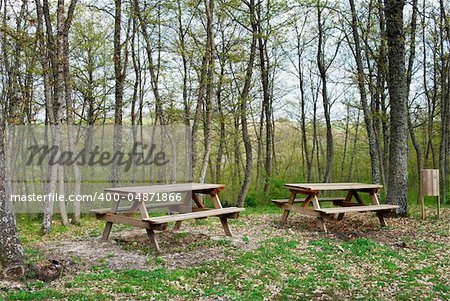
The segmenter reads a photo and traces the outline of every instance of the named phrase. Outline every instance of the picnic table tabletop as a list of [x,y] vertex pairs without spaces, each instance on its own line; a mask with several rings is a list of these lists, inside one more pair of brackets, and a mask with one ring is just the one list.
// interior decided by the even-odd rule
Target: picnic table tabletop
[[357,191],[371,189],[380,189],[384,186],[377,184],[353,183],[289,183],[284,185],[287,188],[300,189],[314,191],[344,191],[355,190]]
[[199,193],[212,191],[217,190],[223,190],[226,185],[218,184],[189,183],[178,183],[176,184],[158,184],[147,186],[118,187],[116,188],[106,188],[104,191],[108,193],[126,194],[135,193],[133,194],[154,193],[164,193],[187,192],[191,191]]

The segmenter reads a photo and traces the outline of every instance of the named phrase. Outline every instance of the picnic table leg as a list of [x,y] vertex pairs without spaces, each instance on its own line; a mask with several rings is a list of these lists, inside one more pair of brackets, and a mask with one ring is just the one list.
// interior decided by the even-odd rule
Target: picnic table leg
[[318,217],[317,220],[318,218],[319,225],[322,230],[326,233],[328,233],[326,225],[323,217]]
[[[191,199],[193,199],[193,195],[194,193],[187,192],[185,196],[183,204],[188,206],[191,207]],[[182,221],[177,221],[175,224],[173,229],[175,230],[179,230],[181,229]]]
[[345,215],[345,213],[339,213],[338,216],[337,220],[339,221],[343,220],[343,219]]
[[[108,241],[109,237],[110,234],[112,229],[113,223],[108,221],[109,222],[106,222],[104,230],[102,236],[101,240],[104,241]],[[111,208],[111,213],[112,213],[116,214],[120,204],[120,198],[113,203],[113,204]]]
[[180,230],[181,229],[182,221],[177,221],[175,224],[173,229],[176,230]]
[[[284,226],[289,215],[290,210],[285,209],[282,215],[280,222],[281,226]],[[297,193],[295,191],[291,191],[291,195],[289,200],[288,203],[288,204],[292,205],[293,204]]]
[[438,195],[437,198],[437,218],[440,219],[440,208],[441,204],[440,199],[440,195]]
[[387,224],[384,218],[384,212],[377,212],[377,214],[380,224],[382,227],[386,227],[387,225]]
[[226,235],[227,236],[232,237],[233,235],[230,228],[229,227],[228,221],[227,218],[223,217],[220,217],[220,220]]
[[156,252],[160,253],[160,248],[158,242],[156,238],[156,234],[155,234],[154,230],[150,229],[146,229],[148,237],[149,237],[152,247],[154,248]]
[[113,223],[108,221],[107,223],[106,221],[105,227],[103,231],[102,237],[101,240],[104,241],[108,241],[110,233],[111,232]]

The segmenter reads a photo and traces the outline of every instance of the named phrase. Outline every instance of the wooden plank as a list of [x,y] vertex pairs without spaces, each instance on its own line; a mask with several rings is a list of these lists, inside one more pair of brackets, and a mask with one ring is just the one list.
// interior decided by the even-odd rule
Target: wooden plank
[[291,211],[302,214],[311,216],[320,217],[321,215],[320,213],[314,210],[298,206],[292,204],[284,203],[277,203],[276,205],[281,208],[286,210]]
[[341,201],[333,201],[333,205],[337,206],[346,207],[357,206],[361,206],[361,204],[353,202]]
[[149,223],[149,222],[134,218],[121,215],[113,214],[107,213],[109,214],[98,214],[96,215],[97,219],[102,220],[104,220],[110,223],[116,223],[130,225],[137,227],[148,229],[159,230],[165,230],[167,227],[167,223],[153,224]]
[[177,215],[167,216],[153,217],[146,219],[142,220],[155,224],[173,222],[191,219],[202,218],[214,216],[218,216],[218,217],[241,212],[245,210],[244,208],[232,207],[227,208],[219,209],[213,209],[196,212],[179,214]]
[[297,189],[309,191],[321,191],[325,190],[346,191],[350,190],[363,191],[368,191],[374,189],[380,189],[384,186],[376,184],[352,183],[289,183],[284,186],[289,189]]
[[113,188],[108,188],[103,191],[110,193],[115,193],[121,195],[135,194],[158,193],[166,193],[187,192],[191,192],[204,193],[208,194],[212,191],[217,189],[222,191],[225,187],[225,185],[219,184],[211,184],[189,183],[181,183],[177,184],[171,184],[142,186],[123,187]]
[[391,205],[387,204],[385,205],[379,205],[357,206],[351,207],[329,208],[324,208],[316,210],[316,211],[321,212],[327,214],[346,213],[351,212],[356,212],[383,211],[393,210],[399,208],[399,206],[397,205]]
[[[180,206],[181,202],[173,203],[172,201],[171,203],[165,202],[167,203],[162,203],[146,205],[147,210],[148,209],[152,209],[170,207],[176,207]],[[96,209],[92,209],[88,211],[91,213],[98,214],[102,214],[111,213],[111,208],[100,208]],[[129,213],[133,206],[124,206],[122,207],[118,207],[116,211],[118,213]]]
[[[344,201],[345,199],[346,198],[341,198],[337,197],[333,198],[334,197],[330,197],[328,198],[319,198],[318,201],[321,202],[329,202],[340,201]],[[276,203],[288,203],[289,200],[287,199],[277,199],[275,200],[271,200],[271,202]],[[301,203],[305,202],[305,199],[296,199],[295,198],[294,203]]]

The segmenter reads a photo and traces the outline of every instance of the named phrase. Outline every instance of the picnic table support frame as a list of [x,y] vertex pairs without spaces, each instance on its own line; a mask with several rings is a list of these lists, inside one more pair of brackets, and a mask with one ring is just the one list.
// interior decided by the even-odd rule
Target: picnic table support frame
[[[219,198],[218,194],[225,186],[218,184],[194,184],[197,188],[186,191],[178,186],[176,191],[187,192],[182,205],[176,204],[167,206],[171,214],[173,209],[180,211],[180,215],[172,215],[153,218],[150,218],[145,204],[139,200],[134,200],[131,207],[119,207],[122,198],[125,198],[125,192],[119,191],[120,198],[115,199],[110,209],[94,209],[90,211],[95,213],[98,219],[106,221],[101,240],[108,241],[114,223],[126,224],[138,227],[145,228],[152,247],[159,254],[161,250],[157,240],[158,234],[154,231],[161,231],[166,230],[169,222],[175,222],[174,230],[179,230],[183,220],[192,219],[199,219],[209,217],[219,217],[226,236],[234,236],[228,224],[228,219],[237,218],[244,209],[235,207],[227,208],[223,208]],[[202,199],[196,194],[203,194],[210,195],[214,208],[206,208]],[[193,213],[184,213],[188,206],[192,209]],[[136,213],[140,213],[141,219],[131,217]],[[191,206],[191,199],[195,203],[196,207]],[[105,190],[114,192],[114,188]],[[123,191],[128,188],[122,188]],[[127,191],[126,195],[130,196]]]
[[[337,221],[343,220],[346,212],[363,212],[370,211],[375,212],[382,227],[386,227],[387,223],[384,217],[386,213],[390,212],[394,208],[399,206],[387,205],[380,205],[377,193],[382,186],[374,184],[344,183],[338,183],[336,184],[287,184],[285,186],[290,192],[290,197],[287,201],[279,200],[274,200],[273,203],[284,210],[280,220],[280,225],[284,226],[291,211],[310,216],[316,216],[320,229],[326,233],[328,232],[326,227],[325,218],[333,218],[337,212]],[[335,190],[340,191],[347,190],[347,196],[344,198],[331,199],[334,205],[344,208],[336,211],[332,208],[326,208],[322,209],[320,206],[319,192],[324,190]],[[368,193],[373,207],[365,205],[359,193],[360,192]],[[305,201],[296,201],[297,194],[302,194],[306,196]],[[293,203],[297,202],[302,202],[301,207]],[[306,207],[311,203],[315,209]],[[330,185],[331,189],[326,189],[326,185]],[[353,197],[356,202],[352,202]],[[308,186],[316,188],[317,189],[310,188]],[[343,209],[347,207],[349,209]]]

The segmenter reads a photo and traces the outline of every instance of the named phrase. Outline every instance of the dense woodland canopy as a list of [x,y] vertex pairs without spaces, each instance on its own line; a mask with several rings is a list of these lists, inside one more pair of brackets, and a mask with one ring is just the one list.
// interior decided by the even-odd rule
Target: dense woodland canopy
[[[253,205],[285,193],[281,188],[284,182],[375,182],[385,184],[388,202],[401,203],[400,215],[406,213],[406,199],[414,203],[418,193],[420,168],[437,168],[441,170],[441,189],[448,199],[448,167],[450,144],[450,2],[442,0],[385,1],[381,0],[346,1],[210,0],[169,1],[135,0],[0,0],[1,21],[0,44],[2,55],[0,59],[2,124],[179,124],[190,125],[192,130],[193,181],[218,182],[228,185],[225,202],[241,205]],[[49,216],[43,228],[50,229]]]

